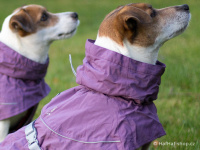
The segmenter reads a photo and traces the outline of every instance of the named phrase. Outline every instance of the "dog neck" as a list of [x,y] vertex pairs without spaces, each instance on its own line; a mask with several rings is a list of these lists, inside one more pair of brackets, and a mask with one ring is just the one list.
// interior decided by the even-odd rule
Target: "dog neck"
[[150,64],[154,64],[155,65],[157,60],[159,48],[161,46],[155,46],[155,45],[147,47],[143,47],[137,46],[132,45],[126,40],[123,41],[123,46],[120,45],[111,39],[111,38],[103,36],[104,37],[101,37],[97,36],[97,38],[95,42],[95,46],[96,45],[103,47],[112,51],[116,52],[133,59],[138,61]]
[[15,33],[11,31],[9,27],[8,28],[9,21],[12,16],[13,15],[11,15],[6,18],[2,27],[2,30],[0,34],[0,41],[5,44],[11,48],[15,51],[24,56],[36,62],[44,64],[46,61],[48,57],[48,52],[50,43],[41,42],[41,40],[38,36],[38,35],[34,34],[24,37],[22,37]]

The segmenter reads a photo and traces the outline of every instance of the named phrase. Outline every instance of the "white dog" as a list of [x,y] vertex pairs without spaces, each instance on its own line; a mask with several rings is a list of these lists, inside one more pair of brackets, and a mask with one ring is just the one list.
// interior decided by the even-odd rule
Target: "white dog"
[[[46,69],[48,65],[48,53],[50,44],[55,40],[58,40],[72,37],[75,33],[79,22],[77,13],[71,12],[67,12],[54,14],[47,11],[44,7],[37,5],[29,5],[18,8],[12,14],[7,17],[3,23],[2,29],[0,35],[1,49],[6,49],[0,53],[0,58],[4,58],[8,59],[11,57],[22,57],[23,60],[17,60],[11,65],[18,65],[18,63],[23,62],[22,66],[27,62],[31,62],[30,63],[35,66],[31,66],[21,67],[23,72],[26,68],[33,68],[37,70],[40,66],[44,66],[43,69]],[[27,115],[28,109],[33,106],[24,106],[24,112],[22,112],[22,109],[14,112],[16,115],[8,114],[3,108],[12,107],[8,109],[15,109],[13,105],[18,103],[13,102],[11,103],[5,103],[9,101],[3,98],[7,97],[10,98],[9,95],[5,96],[3,95],[7,93],[0,91],[0,111],[1,115],[0,120],[0,142],[3,141],[7,134],[8,134],[11,127],[14,128],[20,123],[22,118]],[[49,89],[42,78],[41,84],[47,89],[44,91],[42,91],[46,89],[35,89],[36,90],[41,90],[38,92],[43,92],[39,99],[37,103],[41,100],[42,96],[48,95]],[[1,83],[1,87],[5,92],[7,87],[12,86],[7,84],[9,79],[14,76],[15,68],[11,67],[10,71],[14,72],[8,75],[6,83],[6,87],[2,87],[4,83]],[[33,88],[33,85],[26,83],[31,81],[24,80],[26,81],[18,81],[21,83],[22,82],[25,86],[29,86],[29,88]],[[0,61],[0,69],[2,65],[6,71],[8,64],[6,59],[5,63]],[[3,78],[4,72],[0,70],[0,75],[0,80],[4,80]],[[31,74],[29,74],[30,78],[36,73],[37,74],[36,70],[32,70]],[[35,108],[32,108],[32,117],[35,111]],[[43,71],[43,77],[47,71],[40,70],[40,72]],[[38,83],[33,83],[37,86],[34,88],[38,88],[38,84]],[[18,89],[16,83],[14,88]],[[32,98],[32,95],[25,96]],[[9,61],[16,60],[11,58]],[[12,52],[13,56],[9,56]],[[20,101],[19,97],[17,101]],[[9,58],[6,56],[8,54]],[[13,92],[11,90],[11,95]],[[5,52],[5,54],[1,53]]]

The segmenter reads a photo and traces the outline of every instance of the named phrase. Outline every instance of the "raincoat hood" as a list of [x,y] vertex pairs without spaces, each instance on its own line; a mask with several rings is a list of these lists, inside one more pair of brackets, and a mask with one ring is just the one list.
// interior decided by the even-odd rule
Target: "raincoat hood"
[[49,59],[45,64],[41,64],[33,61],[21,55],[4,44],[5,43],[0,42],[0,115],[0,120],[8,118],[18,114],[26,110],[35,105],[46,96],[47,96],[50,91],[50,90],[49,86],[45,83],[44,78],[46,74],[48,65],[49,63]]
[[157,99],[157,95],[159,90],[159,86],[161,81],[161,77],[165,70],[165,66],[162,62],[157,61],[156,65],[149,64],[140,62],[127,57],[120,54],[95,45],[93,40],[88,40],[86,44],[86,56],[83,62],[83,66],[78,67],[77,72],[77,80],[76,80],[78,84],[83,85],[89,88],[108,95],[112,96],[116,96],[123,97],[126,99],[133,100],[137,103],[147,103]]

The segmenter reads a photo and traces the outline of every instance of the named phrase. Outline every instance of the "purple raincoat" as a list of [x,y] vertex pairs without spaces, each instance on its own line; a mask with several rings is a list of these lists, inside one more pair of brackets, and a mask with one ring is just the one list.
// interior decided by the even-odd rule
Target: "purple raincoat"
[[46,64],[40,64],[29,59],[21,55],[4,44],[0,42],[0,120],[1,120],[14,116],[23,112],[36,105],[46,96],[47,96],[50,91],[50,90],[49,86],[45,83],[44,78],[47,71],[48,63],[49,61],[46,62]]
[[[94,45],[94,41],[88,40],[86,43],[86,56],[83,62],[83,65],[78,67],[77,72],[77,83],[81,85],[65,91],[53,98],[51,102],[46,105],[42,110],[41,114],[35,123],[35,127],[38,133],[37,137],[40,147],[44,150],[118,150],[133,150],[166,134],[158,118],[156,108],[153,102],[151,102],[157,98],[162,73],[163,74],[166,66],[158,61],[156,65],[152,65],[136,61],[125,56],[98,46]],[[25,137],[25,127],[14,133],[9,135],[1,145],[0,143],[0,149],[19,150],[28,150],[28,143]]]

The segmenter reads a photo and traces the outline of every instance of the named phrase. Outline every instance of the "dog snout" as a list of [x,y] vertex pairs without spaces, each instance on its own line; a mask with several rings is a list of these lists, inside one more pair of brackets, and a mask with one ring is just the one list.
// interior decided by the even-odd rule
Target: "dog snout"
[[189,6],[186,4],[179,6],[176,7],[177,10],[179,10],[189,11]]
[[71,17],[76,20],[78,20],[78,14],[75,12],[71,14]]
[[187,4],[183,4],[185,5],[182,5],[183,9],[185,10],[189,10],[189,6]]

